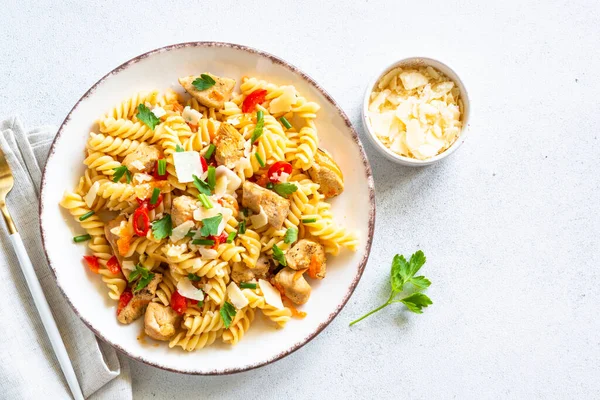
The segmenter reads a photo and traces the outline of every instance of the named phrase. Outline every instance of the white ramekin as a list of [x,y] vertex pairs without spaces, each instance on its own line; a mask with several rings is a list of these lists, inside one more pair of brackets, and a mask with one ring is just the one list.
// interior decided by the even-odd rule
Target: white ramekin
[[[431,165],[449,156],[457,150],[465,140],[467,135],[470,112],[470,104],[468,94],[463,82],[456,73],[455,71],[445,64],[435,59],[424,57],[408,57],[400,60],[390,65],[374,78],[368,85],[365,93],[362,111],[362,120],[369,137],[376,148],[387,158],[392,161],[402,165],[414,167],[425,166]],[[368,118],[368,108],[371,94],[377,83],[383,76],[396,67],[404,67],[406,66],[430,66],[441,72],[454,81],[460,91],[462,118],[462,128],[459,136],[453,144],[443,152],[431,158],[424,160],[415,159],[397,154],[383,144],[377,137],[370,125]]]

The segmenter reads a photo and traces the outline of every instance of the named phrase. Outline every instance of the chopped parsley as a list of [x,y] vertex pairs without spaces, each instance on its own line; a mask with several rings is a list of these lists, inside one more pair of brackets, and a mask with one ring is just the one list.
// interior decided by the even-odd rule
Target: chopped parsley
[[117,183],[121,180],[124,175],[126,175],[126,181],[129,185],[130,184],[132,180],[132,175],[131,173],[125,165],[121,165],[121,166],[114,168],[113,182]]
[[293,193],[297,191],[297,189],[298,189],[296,185],[292,183],[279,183],[274,185],[273,189],[276,193],[285,198],[286,198]]
[[273,259],[279,262],[279,264],[284,265],[282,266],[287,266],[287,262],[284,254],[282,250],[275,244],[272,248],[273,252]]
[[152,222],[152,230],[154,238],[158,240],[164,239],[172,234],[172,222],[170,214],[166,214],[160,219]]
[[224,328],[229,328],[233,319],[237,313],[234,307],[231,303],[227,302],[225,302],[222,307],[221,307],[219,312],[224,324]]
[[217,235],[218,228],[223,218],[222,214],[219,213],[213,217],[206,218],[201,221],[203,225],[199,233],[204,237],[213,235]]
[[210,88],[216,84],[216,82],[212,77],[207,74],[201,74],[200,78],[196,78],[192,83],[192,84],[197,90],[202,91],[203,91]]
[[138,110],[136,117],[150,128],[154,130],[156,126],[160,123],[160,119],[147,107],[143,104],[139,104],[137,108]]

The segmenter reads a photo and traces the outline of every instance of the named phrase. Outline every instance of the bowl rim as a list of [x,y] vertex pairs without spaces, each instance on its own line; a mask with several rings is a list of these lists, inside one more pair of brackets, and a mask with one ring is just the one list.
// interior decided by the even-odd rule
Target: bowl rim
[[[96,82],[78,99],[61,124],[51,145],[43,171],[40,190],[38,220],[41,235],[44,254],[55,281],[61,293],[81,321],[99,338],[110,345],[121,353],[135,360],[160,369],[172,372],[190,375],[227,375],[255,369],[279,360],[295,352],[313,339],[323,331],[343,309],[356,288],[362,276],[370,255],[372,245],[376,213],[376,207],[373,174],[367,156],[358,134],[345,112],[326,90],[321,87],[314,79],[295,66],[282,59],[267,52],[243,45],[226,42],[204,41],[192,41],[179,43],[165,46],[148,51],[132,58],[111,70]],[[69,123],[72,114],[82,101],[91,95],[99,85],[109,77],[153,55],[160,53],[189,47],[205,47],[230,48],[261,56],[281,66],[298,75],[317,90],[334,108],[345,123],[351,135],[352,139],[358,147],[367,181],[370,208],[368,222],[368,231],[365,237],[365,253],[360,261],[357,272],[342,300],[325,321],[321,322],[311,334],[278,354],[266,360],[240,367],[209,371],[187,370],[162,365],[147,359],[143,356],[132,355],[127,349],[110,341],[86,319],[82,317],[77,307],[73,304],[58,280],[56,269],[51,262],[46,247],[46,232],[42,223],[44,212],[44,206],[43,201],[46,188],[46,181],[47,167],[55,152],[55,146],[65,127]]]
[[[471,112],[470,101],[467,89],[463,81],[455,70],[445,63],[435,58],[424,56],[411,56],[402,58],[389,64],[378,74],[374,78],[370,80],[366,88],[362,108],[362,123],[371,141],[380,152],[389,159],[397,163],[402,165],[415,167],[431,165],[453,154],[464,142],[468,134],[469,121]],[[447,70],[455,77],[450,77],[460,89],[462,102],[463,102],[462,125],[459,136],[451,146],[443,152],[433,157],[423,160],[415,159],[397,154],[383,144],[373,131],[368,119],[368,109],[370,96],[374,87],[381,78],[390,71],[398,66],[415,64],[420,60],[426,65],[439,69],[438,67],[431,64],[440,64],[445,71],[440,71],[448,76]]]

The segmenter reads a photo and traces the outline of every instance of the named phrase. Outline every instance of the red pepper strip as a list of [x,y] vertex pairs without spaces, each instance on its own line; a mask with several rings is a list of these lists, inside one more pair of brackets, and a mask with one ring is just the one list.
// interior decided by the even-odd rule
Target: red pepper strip
[[133,297],[133,293],[128,289],[127,290],[123,292],[120,296],[117,309],[117,315],[119,315],[122,310],[126,307]]
[[113,274],[116,274],[120,272],[121,268],[119,264],[118,260],[116,256],[112,256],[108,261],[107,263],[107,267],[109,271]]
[[225,243],[228,237],[228,233],[227,235],[224,231],[221,235],[217,236],[213,235],[207,237],[211,240],[214,240],[214,244],[211,248],[216,250],[221,243]]
[[279,181],[279,179],[275,179],[272,175],[284,173],[291,174],[292,172],[292,166],[290,163],[283,161],[278,161],[271,166],[268,171],[268,176],[270,181],[274,183],[280,182]]
[[163,198],[162,192],[158,197],[157,202],[154,204],[150,204],[150,199],[140,200],[142,199],[136,198],[136,200],[140,206],[140,208],[144,207],[148,210],[153,210],[162,204]]
[[207,161],[204,157],[205,156],[200,156],[201,163],[203,172],[206,172],[208,170],[208,166]]
[[246,97],[242,105],[242,111],[245,113],[253,112],[257,104],[260,104],[264,102],[266,97],[267,91],[262,89],[258,89],[253,92]]
[[137,208],[133,215],[133,227],[135,234],[141,237],[146,236],[150,227],[150,219],[148,213],[148,207],[144,204]]
[[181,315],[187,310],[187,301],[185,297],[180,294],[176,289],[172,294],[170,301],[170,305],[172,309]]
[[98,257],[94,256],[83,256],[84,260],[91,271],[95,273],[99,273],[100,268],[99,264],[99,260]]

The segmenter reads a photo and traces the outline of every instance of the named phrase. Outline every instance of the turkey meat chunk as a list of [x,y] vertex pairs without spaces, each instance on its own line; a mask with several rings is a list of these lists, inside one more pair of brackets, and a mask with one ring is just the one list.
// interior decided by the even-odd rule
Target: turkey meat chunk
[[307,302],[311,293],[311,287],[305,279],[303,275],[297,276],[296,277],[297,271],[285,266],[275,277],[275,282],[283,288],[285,296],[296,304],[301,305]]
[[247,282],[251,281],[255,279],[266,279],[268,273],[271,265],[269,259],[266,255],[261,255],[257,261],[254,265],[248,266],[243,263],[239,262],[233,264],[231,277],[236,283]]
[[154,146],[142,144],[134,151],[125,157],[122,162],[132,174],[137,173],[149,173],[153,171],[161,155],[160,151]]
[[204,90],[200,90],[193,85],[193,82],[197,79],[201,79],[201,75],[195,75],[179,78],[179,82],[185,90],[201,104],[207,107],[219,109],[223,108],[224,103],[230,99],[232,93],[236,83],[234,79],[224,77],[220,77],[209,73],[205,73],[215,81],[214,85]]
[[229,169],[233,169],[237,161],[244,157],[244,153],[245,141],[242,135],[230,124],[223,123],[220,126],[214,139],[214,145],[216,146],[215,153],[215,159],[219,165],[223,165]]
[[274,192],[249,181],[245,181],[243,185],[243,194],[242,205],[248,208],[259,215],[261,206],[267,216],[269,224],[277,229],[281,228],[290,210],[290,201],[280,196]]
[[334,197],[342,193],[344,189],[344,183],[342,171],[329,153],[322,149],[318,149],[315,155],[315,162],[308,172],[313,181],[314,181],[320,185],[319,190],[326,198]]
[[151,338],[162,341],[168,341],[176,332],[177,327],[180,324],[181,316],[170,307],[161,305],[162,304],[150,302],[146,310],[144,319],[145,333]]
[[198,208],[197,201],[193,198],[189,196],[184,195],[176,197],[172,200],[171,211],[171,215],[173,226],[175,227],[187,221],[193,220],[193,212]]
[[322,279],[325,277],[326,269],[326,259],[324,247],[319,243],[306,239],[302,239],[295,244],[285,255],[287,266],[295,270],[302,270],[307,269],[310,277],[314,279]]
[[148,285],[134,294],[133,298],[129,302],[118,314],[117,317],[118,321],[124,324],[129,324],[143,315],[148,305],[154,296],[158,285],[162,280],[162,275],[158,273],[154,273],[154,276]]

